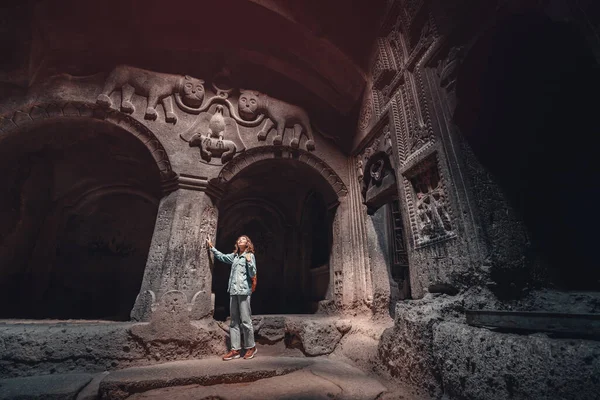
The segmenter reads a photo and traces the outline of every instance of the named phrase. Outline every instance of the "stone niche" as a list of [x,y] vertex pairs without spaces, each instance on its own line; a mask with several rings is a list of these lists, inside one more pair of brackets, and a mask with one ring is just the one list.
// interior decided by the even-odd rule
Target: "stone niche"
[[410,220],[416,247],[422,246],[442,241],[456,236],[451,217],[450,206],[445,186],[438,165],[437,156],[435,152],[405,174],[405,187],[410,207]]
[[392,148],[391,133],[388,125],[385,125],[380,133],[358,158],[357,164],[359,179],[361,179],[361,193],[369,215],[373,215],[376,210],[397,196],[397,189],[395,173],[395,164],[392,154]]

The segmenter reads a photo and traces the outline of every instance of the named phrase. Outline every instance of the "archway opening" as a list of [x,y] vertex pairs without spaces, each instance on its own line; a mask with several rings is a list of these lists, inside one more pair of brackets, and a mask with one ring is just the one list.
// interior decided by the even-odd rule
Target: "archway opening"
[[[532,279],[565,289],[600,289],[600,270],[596,259],[593,229],[598,225],[598,214],[594,211],[600,199],[597,181],[598,160],[595,147],[588,144],[597,130],[595,99],[600,88],[599,68],[583,37],[573,24],[553,21],[540,14],[525,13],[505,17],[480,38],[467,55],[458,73],[457,86],[458,105],[454,118],[480,162],[493,176],[527,226],[535,252],[541,255],[544,267],[523,272],[530,275],[516,279],[525,287]],[[494,279],[498,282],[508,284],[515,279],[514,274],[497,274]]]
[[[328,205],[337,203],[337,196],[326,180],[313,168],[297,160],[270,159],[257,162],[245,168],[231,180],[220,206],[216,245],[222,252],[231,252],[236,239],[243,234],[248,235],[254,243],[256,252],[258,284],[257,289],[252,295],[252,314],[300,314],[317,312],[318,301],[326,299],[330,278],[329,259],[331,254],[333,210]],[[229,314],[229,298],[227,287],[230,270],[229,266],[216,262],[213,273],[213,291],[215,295],[215,319],[225,319]]]
[[0,195],[0,318],[128,320],[131,309],[140,288],[161,194],[160,173],[152,156],[139,140],[121,128],[102,121],[64,118],[60,120],[46,121],[3,138],[0,147],[1,190]]

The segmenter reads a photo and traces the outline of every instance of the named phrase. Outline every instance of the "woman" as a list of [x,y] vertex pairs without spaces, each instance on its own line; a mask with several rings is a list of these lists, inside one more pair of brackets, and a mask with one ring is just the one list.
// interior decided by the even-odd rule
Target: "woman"
[[244,338],[244,347],[246,351],[243,359],[251,359],[256,355],[257,351],[254,339],[254,334],[251,316],[250,297],[256,286],[256,267],[253,244],[248,236],[243,235],[237,239],[234,252],[230,254],[224,254],[217,250],[207,238],[207,244],[217,260],[232,265],[228,285],[228,291],[230,295],[230,311],[231,317],[230,330],[231,350],[221,358],[225,361],[240,358],[240,324],[242,327]]

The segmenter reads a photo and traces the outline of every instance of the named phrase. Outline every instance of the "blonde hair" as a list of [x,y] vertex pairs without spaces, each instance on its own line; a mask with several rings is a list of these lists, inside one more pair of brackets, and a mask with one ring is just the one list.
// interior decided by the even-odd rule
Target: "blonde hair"
[[254,247],[252,242],[250,238],[246,235],[243,235],[237,238],[235,245],[235,250],[234,248],[235,253],[239,253],[239,248],[237,242],[242,238],[246,238],[247,242],[246,248],[245,251],[250,253],[254,253]]

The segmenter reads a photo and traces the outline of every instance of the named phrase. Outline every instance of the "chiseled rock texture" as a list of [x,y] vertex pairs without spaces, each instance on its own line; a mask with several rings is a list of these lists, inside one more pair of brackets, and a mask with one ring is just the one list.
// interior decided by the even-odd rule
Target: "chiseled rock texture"
[[323,319],[307,320],[296,318],[290,318],[286,320],[286,334],[299,338],[301,342],[304,353],[310,356],[315,356],[329,354],[333,352],[345,333],[349,332],[352,326],[350,322],[346,320]]
[[[397,303],[394,327],[383,331],[378,348],[378,356],[382,365],[393,378],[405,384],[426,389],[432,397],[439,398],[479,400],[506,399],[548,400],[553,399],[597,399],[600,392],[600,342],[581,339],[554,338],[542,333],[528,334],[506,333],[467,325],[464,316],[464,309],[482,309],[487,306],[492,309],[517,310],[545,308],[548,301],[555,305],[558,297],[565,304],[571,304],[570,311],[591,312],[596,302],[594,297],[577,294],[565,294],[545,292],[533,293],[519,302],[507,303],[496,303],[486,290],[473,290],[456,296],[438,295],[427,295],[424,299]],[[579,305],[575,306],[574,299],[580,300]]]
[[462,324],[446,322],[435,325],[433,329],[433,351],[445,393],[453,398],[470,399],[569,399],[575,400],[598,399],[600,392],[600,342],[576,339],[553,339],[543,334],[523,335],[499,333]]
[[412,386],[424,388],[433,396],[441,395],[442,391],[433,348],[433,327],[451,313],[453,318],[459,319],[463,309],[459,299],[443,295],[440,302],[430,296],[422,300],[397,303],[394,327],[385,330],[381,337],[378,350],[380,358],[392,376]]
[[[98,372],[174,360],[202,358],[225,352],[225,335],[213,321],[194,321],[186,327],[174,325],[169,330],[170,335],[165,335],[163,331],[158,332],[148,323],[63,322],[58,324],[30,323],[0,325],[0,378],[20,377],[41,374],[50,374],[77,372]],[[185,335],[176,335],[186,331]]]
[[[313,356],[326,355],[334,352],[340,341],[353,328],[353,324],[350,320],[337,317],[315,316],[310,318],[300,315],[265,315],[253,317],[254,331],[257,343],[270,345],[284,340],[287,347],[298,348],[307,356]],[[224,323],[220,323],[221,328],[227,333],[229,329],[229,319]]]

